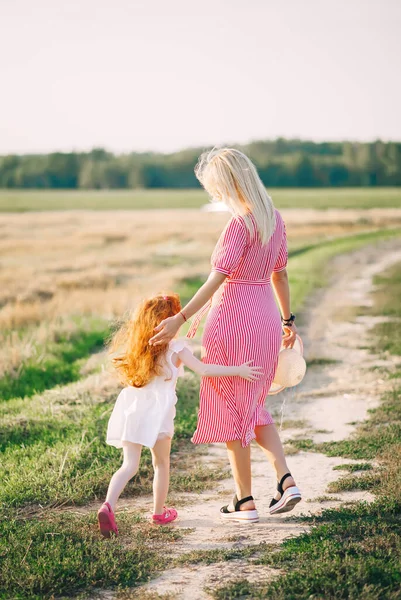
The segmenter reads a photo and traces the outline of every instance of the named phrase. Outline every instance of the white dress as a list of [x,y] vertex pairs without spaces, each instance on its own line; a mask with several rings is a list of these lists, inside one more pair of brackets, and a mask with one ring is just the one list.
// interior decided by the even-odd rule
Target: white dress
[[166,354],[167,369],[165,374],[153,378],[148,384],[141,388],[130,386],[126,387],[120,392],[109,420],[106,443],[122,449],[122,442],[126,441],[143,445],[152,448],[158,439],[164,437],[172,437],[174,432],[174,420],[176,412],[175,407],[177,401],[176,390],[177,377],[183,374],[183,365],[176,367],[172,361],[173,353],[181,351],[186,345],[184,341],[178,340],[172,340],[169,344]]

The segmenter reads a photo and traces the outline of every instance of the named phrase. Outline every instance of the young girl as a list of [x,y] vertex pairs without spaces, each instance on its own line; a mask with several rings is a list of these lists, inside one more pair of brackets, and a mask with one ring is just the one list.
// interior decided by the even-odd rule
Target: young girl
[[177,510],[164,507],[168,491],[169,481],[170,448],[174,429],[177,378],[182,372],[181,362],[203,377],[236,376],[252,381],[260,377],[262,368],[250,366],[251,360],[239,366],[224,366],[205,364],[198,360],[182,341],[173,339],[170,343],[152,346],[148,342],[160,321],[181,312],[180,296],[173,294],[166,296],[160,295],[145,301],[140,305],[130,321],[117,332],[111,343],[111,351],[120,353],[112,360],[122,382],[127,386],[120,392],[108,424],[107,443],[123,450],[123,464],[111,479],[105,501],[98,512],[99,527],[103,536],[110,537],[111,532],[118,533],[114,512],[118,498],[129,481],[137,472],[143,445],[151,449],[154,472],[153,489],[154,505],[153,524],[166,524],[177,519]]

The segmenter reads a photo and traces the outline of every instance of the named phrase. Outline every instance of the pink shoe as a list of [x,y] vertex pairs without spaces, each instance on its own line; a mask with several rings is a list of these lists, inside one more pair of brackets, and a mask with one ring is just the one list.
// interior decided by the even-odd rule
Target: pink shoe
[[173,508],[168,508],[164,507],[164,511],[162,514],[158,515],[152,515],[152,522],[155,524],[160,525],[164,525],[169,523],[177,519],[178,515],[177,511]]
[[106,538],[110,538],[111,532],[118,536],[118,529],[115,520],[115,516],[111,507],[109,503],[105,501],[97,513],[99,526],[101,534]]

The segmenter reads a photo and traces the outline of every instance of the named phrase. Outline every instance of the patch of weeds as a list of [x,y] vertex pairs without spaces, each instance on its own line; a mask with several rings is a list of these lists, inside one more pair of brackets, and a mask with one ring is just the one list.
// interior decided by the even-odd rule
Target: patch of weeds
[[240,599],[244,598],[249,597],[255,592],[255,584],[251,584],[247,579],[238,579],[231,582],[223,587],[215,589],[210,588],[206,588],[206,592],[210,594],[215,600],[231,600]]
[[359,490],[363,491],[372,490],[379,485],[381,481],[381,477],[380,473],[369,473],[365,475],[344,477],[336,481],[329,483],[327,488],[330,493],[334,493],[344,491],[352,491]]
[[298,451],[302,450],[305,451],[319,451],[317,450],[317,446],[313,440],[311,439],[298,439],[294,438],[285,442],[285,448],[287,452],[289,446],[290,447],[294,448]]
[[[173,593],[167,593],[159,594],[153,591],[146,591],[140,588],[141,589],[127,590],[119,591],[115,596],[115,600],[174,600],[177,598],[177,594]],[[104,600],[104,594],[103,597],[99,595],[99,600]],[[97,599],[92,596],[92,600],[96,600]]]
[[320,503],[337,501],[339,502],[340,500],[341,499],[334,496],[323,495],[315,498],[306,500],[308,503],[312,503],[316,502]]
[[339,361],[335,359],[326,358],[322,357],[315,357],[307,360],[307,364],[308,368],[310,368],[316,366],[321,366],[334,364],[339,363]]
[[401,355],[401,331],[393,326],[395,321],[391,320],[388,322],[378,323],[373,327],[375,334],[380,338],[380,343],[374,346],[375,350],[379,347],[382,352],[388,352],[395,355]]
[[348,464],[344,464],[338,465],[333,467],[333,470],[344,470],[353,473],[353,472],[362,471],[372,470],[373,466],[369,463],[346,463]]
[[298,448],[294,445],[290,443],[285,443],[284,446],[284,452],[286,456],[292,456],[300,452],[300,449]]
[[303,429],[307,427],[308,426],[308,422],[304,420],[300,419],[297,420],[293,419],[287,419],[283,421],[282,426],[283,429],[287,429],[298,428]]
[[225,538],[227,542],[230,542],[237,543],[246,541],[248,538],[248,536],[241,535],[237,534],[232,534],[234,535],[230,535]]
[[380,453],[381,449],[387,445],[394,443],[401,435],[401,423],[395,423],[387,427],[379,428],[371,435],[365,434],[358,438],[336,442],[328,442],[320,444],[315,447],[317,451],[322,452],[330,456],[340,456],[345,458],[360,459],[374,459]]
[[377,372],[375,373],[380,374],[384,375],[387,374],[387,370],[385,367],[374,365],[376,366],[369,367],[368,370],[370,372]]

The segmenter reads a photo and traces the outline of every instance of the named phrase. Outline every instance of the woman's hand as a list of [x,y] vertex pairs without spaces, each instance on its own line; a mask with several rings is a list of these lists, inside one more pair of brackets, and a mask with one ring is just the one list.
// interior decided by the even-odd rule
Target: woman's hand
[[156,345],[165,344],[169,342],[176,334],[184,321],[182,316],[179,313],[173,317],[169,317],[160,322],[160,324],[154,329],[158,333],[152,337],[149,341],[149,345]]
[[283,326],[284,333],[282,341],[284,348],[293,348],[294,345],[296,340],[297,329],[294,323],[290,326]]
[[[227,277],[226,275],[216,271],[212,271],[207,280],[201,287],[187,305],[180,310],[185,314],[186,319],[189,319],[203,307],[210,299]],[[149,340],[149,345],[155,345],[167,343],[174,337],[185,320],[181,313],[162,321],[154,330],[158,333]]]
[[262,376],[263,372],[263,368],[259,366],[251,366],[250,364],[254,360],[250,360],[243,364],[239,368],[239,376],[249,381],[256,381]]

